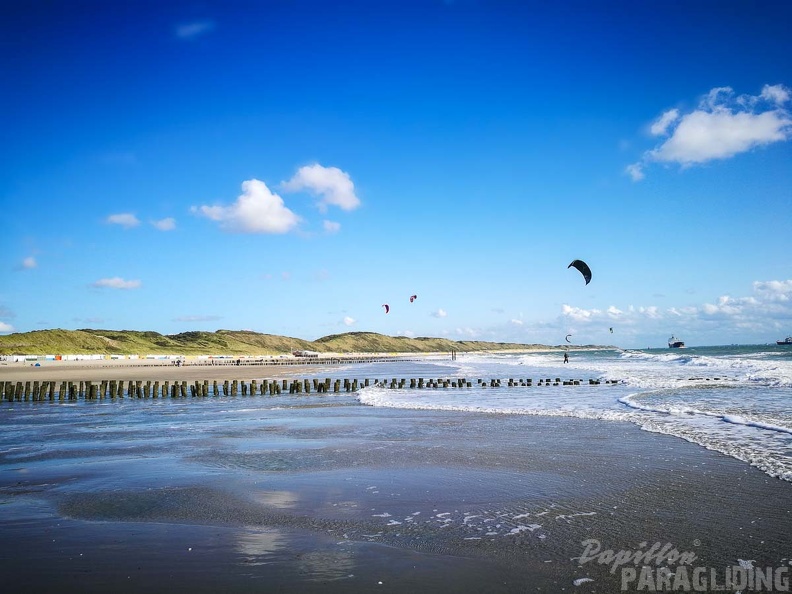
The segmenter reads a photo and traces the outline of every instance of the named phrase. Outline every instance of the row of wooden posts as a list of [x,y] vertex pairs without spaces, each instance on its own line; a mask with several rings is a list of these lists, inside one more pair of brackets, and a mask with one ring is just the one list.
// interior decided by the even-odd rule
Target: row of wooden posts
[[[464,378],[450,379],[427,379],[421,378],[381,380],[335,379],[327,378],[323,380],[309,379],[252,380],[248,382],[235,380],[213,381],[211,387],[208,380],[192,382],[180,381],[168,382],[131,380],[127,381],[105,380],[100,382],[84,381],[25,381],[0,381],[0,399],[7,401],[59,401],[94,400],[122,398],[176,398],[218,396],[241,396],[293,394],[356,392],[359,388],[374,385],[395,389],[454,388],[473,388],[473,382]],[[600,385],[600,380],[562,380],[558,378],[545,378],[534,384],[533,379],[508,379],[507,387],[519,386]],[[475,386],[496,388],[503,385],[501,379],[478,380]],[[618,383],[606,379],[605,384]]]

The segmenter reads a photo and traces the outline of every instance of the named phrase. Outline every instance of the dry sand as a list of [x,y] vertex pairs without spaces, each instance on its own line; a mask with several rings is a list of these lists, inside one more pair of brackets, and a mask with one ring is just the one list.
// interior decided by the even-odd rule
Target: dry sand
[[[191,360],[180,366],[165,360],[107,360],[85,361],[41,361],[38,367],[30,363],[8,363],[0,364],[0,381],[73,381],[132,380],[171,381],[220,380],[229,379],[246,380],[305,375],[310,375],[321,370],[327,370],[330,374],[339,365],[330,361],[345,361],[340,355],[338,358],[296,363],[294,358],[284,359],[292,364],[259,364],[240,361],[239,366],[232,360],[227,362],[203,363]],[[380,355],[385,360],[388,355]]]

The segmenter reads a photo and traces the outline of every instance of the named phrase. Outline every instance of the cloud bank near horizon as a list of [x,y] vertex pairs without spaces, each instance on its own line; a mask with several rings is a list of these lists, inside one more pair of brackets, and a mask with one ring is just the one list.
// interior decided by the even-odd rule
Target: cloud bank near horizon
[[628,330],[639,327],[659,330],[666,329],[683,328],[687,331],[707,333],[714,327],[730,326],[740,333],[761,334],[783,332],[792,324],[792,280],[753,281],[751,295],[742,297],[720,296],[714,301],[692,306],[662,308],[655,306],[629,306],[622,310],[612,305],[606,309],[587,309],[564,304],[558,321],[566,327],[573,326],[580,328],[600,326],[600,330],[613,326]]

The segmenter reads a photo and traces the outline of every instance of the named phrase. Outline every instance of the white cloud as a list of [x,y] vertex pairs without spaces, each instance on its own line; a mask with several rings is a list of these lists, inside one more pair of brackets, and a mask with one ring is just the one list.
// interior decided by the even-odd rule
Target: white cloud
[[637,163],[629,165],[625,168],[625,172],[630,176],[633,181],[639,181],[644,179],[645,175],[643,171],[643,167],[641,163]]
[[[672,307],[667,310],[667,313],[677,318],[692,317],[697,314],[699,308],[692,306],[687,306],[685,307]],[[646,316],[658,320],[664,318],[664,314],[657,308],[653,308],[653,315]],[[647,310],[650,308],[639,308],[642,310]]]
[[763,302],[782,303],[786,303],[792,300],[792,279],[785,281],[769,281],[763,282],[757,281],[753,283],[754,290]]
[[280,234],[287,233],[298,225],[301,218],[286,207],[281,197],[270,191],[264,182],[256,179],[252,179],[241,183],[242,193],[231,206],[208,206],[192,207],[192,211],[219,223],[222,229],[229,232]]
[[564,304],[554,319],[542,320],[518,318],[523,324],[515,324],[507,318],[493,328],[480,327],[438,331],[439,336],[450,336],[455,334],[476,335],[481,340],[488,340],[546,344],[564,344],[564,334],[573,333],[578,344],[611,344],[626,348],[665,347],[667,338],[672,334],[679,336],[691,346],[699,345],[771,343],[790,334],[792,327],[792,280],[753,281],[746,296],[725,295],[703,302],[666,307],[635,305],[615,305],[587,308]]
[[776,111],[759,114],[741,113],[733,113],[729,111],[708,112],[698,111],[683,117],[672,137],[650,154],[651,160],[662,162],[672,162],[687,165],[702,163],[717,159],[726,159],[759,146],[788,139],[789,133],[788,129],[792,122],[788,117]]
[[659,319],[662,317],[659,311],[659,308],[655,306],[643,306],[636,309],[641,316],[652,319]]
[[201,20],[177,25],[175,29],[175,33],[178,38],[186,40],[191,40],[210,32],[214,29],[215,25],[214,21],[210,20]]
[[792,327],[792,280],[778,281],[757,281],[752,284],[753,294],[739,297],[723,295],[711,302],[705,302],[698,305],[679,306],[662,309],[655,306],[630,306],[623,310],[611,305],[605,310],[579,308],[564,304],[557,325],[567,327],[570,321],[603,331],[612,326],[624,335],[627,331],[657,336],[669,331],[685,332],[703,337],[710,336],[717,340],[727,327],[733,333],[740,331],[750,332],[753,340],[761,341],[773,338],[773,332],[789,333],[788,328]]
[[758,96],[743,95],[735,97],[733,90],[729,87],[713,88],[702,100],[696,109],[682,115],[675,109],[667,111],[652,124],[651,133],[657,135],[668,135],[667,139],[654,149],[645,152],[640,161],[627,167],[626,172],[635,182],[643,179],[645,166],[652,162],[675,163],[685,167],[720,159],[727,159],[759,147],[792,139],[792,114],[784,107],[790,100],[790,90],[782,85],[765,85]]
[[775,103],[780,105],[790,100],[790,90],[782,85],[765,85],[762,90],[761,94],[761,98]]
[[36,268],[38,264],[34,256],[30,256],[25,258],[24,258],[21,265],[23,269],[32,269]]
[[510,322],[511,324],[519,326],[521,326],[525,323],[521,320],[517,319],[511,319]]
[[117,214],[113,214],[107,217],[106,222],[112,224],[117,224],[122,226],[125,228],[131,228],[139,225],[140,223],[139,219],[133,214],[129,213],[121,213]]
[[441,308],[440,308],[436,311],[431,313],[432,316],[438,318],[444,318],[447,316],[447,312]]
[[346,315],[343,319],[343,324],[346,326],[350,326],[354,325],[357,321],[353,318]]
[[653,123],[650,130],[651,130],[652,135],[665,135],[668,129],[673,123],[679,119],[679,109],[672,109],[667,111]]
[[125,280],[120,277],[113,277],[111,278],[106,278],[98,280],[91,284],[91,287],[98,288],[109,288],[127,290],[136,289],[141,286],[141,280]]
[[339,232],[341,227],[340,223],[327,220],[324,220],[323,223],[324,230],[329,234],[334,234]]
[[280,184],[283,190],[289,192],[295,192],[306,190],[320,197],[319,208],[323,213],[329,205],[337,206],[344,210],[353,210],[362,204],[355,193],[354,185],[349,174],[335,167],[326,167],[316,164],[301,167],[291,179]]
[[11,325],[0,321],[0,333],[10,333],[14,332],[14,327]]
[[563,304],[562,307],[562,315],[576,321],[589,321],[598,318],[602,314],[601,310],[595,309],[588,310]]
[[161,231],[169,231],[175,229],[176,225],[175,219],[171,217],[169,217],[158,220],[151,221],[151,224],[156,228]]

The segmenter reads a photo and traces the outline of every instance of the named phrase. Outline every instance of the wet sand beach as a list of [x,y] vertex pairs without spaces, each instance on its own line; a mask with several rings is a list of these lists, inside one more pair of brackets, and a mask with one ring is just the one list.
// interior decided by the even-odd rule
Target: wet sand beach
[[788,565],[792,527],[792,486],[733,459],[671,437],[647,433],[630,424],[576,419],[373,408],[361,405],[353,394],[328,395],[66,403],[3,402],[0,412],[0,589],[11,592],[189,591],[194,592],[432,592],[621,591],[621,573],[595,561],[579,562],[586,540],[595,539],[605,549],[634,551],[658,543],[696,554],[695,564],[719,569],[749,559],[758,567]]

